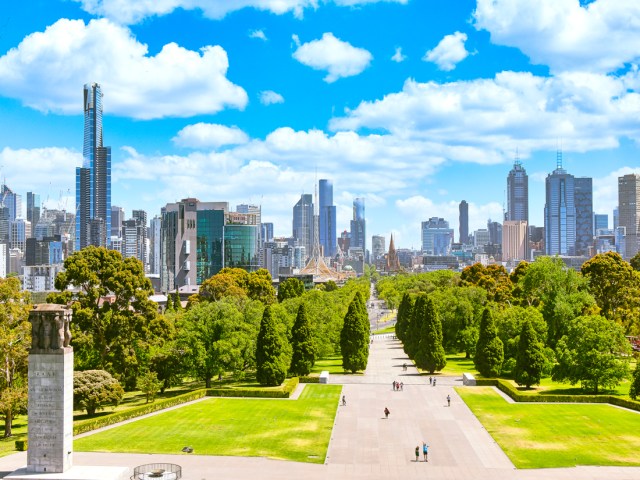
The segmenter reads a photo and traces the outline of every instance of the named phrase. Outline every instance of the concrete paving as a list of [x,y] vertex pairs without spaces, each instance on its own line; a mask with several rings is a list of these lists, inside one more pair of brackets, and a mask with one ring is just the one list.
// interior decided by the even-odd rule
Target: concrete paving
[[[339,406],[325,465],[270,460],[262,458],[225,457],[189,455],[74,453],[74,465],[95,465],[133,467],[149,463],[175,463],[182,466],[183,478],[197,480],[224,478],[242,480],[301,478],[306,480],[397,479],[407,480],[430,478],[448,480],[478,479],[483,480],[640,480],[640,467],[581,467],[561,469],[517,470],[454,391],[454,387],[461,384],[460,378],[438,376],[436,387],[430,386],[427,377],[420,376],[404,353],[399,342],[389,335],[374,340],[370,349],[369,365],[364,375],[352,376],[331,375],[329,383],[342,383],[347,406]],[[0,459],[0,477],[26,464],[26,455],[23,451]],[[424,441],[429,445],[429,462],[415,461],[414,449]],[[404,383],[403,391],[392,391],[393,380]],[[388,420],[383,414],[385,406],[391,411]],[[446,404],[446,395],[451,395],[451,407]],[[402,370],[405,362],[408,370]]]

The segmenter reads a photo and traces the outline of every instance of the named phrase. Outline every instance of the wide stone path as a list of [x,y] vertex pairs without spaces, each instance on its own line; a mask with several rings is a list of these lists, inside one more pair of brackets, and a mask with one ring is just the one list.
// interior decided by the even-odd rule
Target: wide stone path
[[[342,383],[348,406],[339,406],[325,465],[318,465],[270,460],[261,458],[221,457],[189,455],[74,453],[74,465],[135,466],[148,463],[176,463],[183,467],[183,478],[197,480],[231,479],[246,480],[301,478],[305,480],[392,479],[406,480],[430,478],[448,480],[484,479],[489,480],[639,480],[640,468],[606,467],[582,467],[562,469],[516,470],[508,459],[454,391],[453,387],[460,384],[460,380],[452,377],[438,377],[437,386],[430,386],[426,377],[419,376],[406,357],[399,342],[389,335],[375,340],[371,346],[368,369],[363,376],[331,376],[330,383]],[[0,477],[26,464],[26,453],[18,453],[0,459]],[[429,462],[415,462],[414,448],[424,441],[429,444]],[[393,380],[405,383],[403,391],[392,391]],[[385,420],[383,410],[386,406],[391,411],[389,418]],[[446,394],[452,395],[451,408],[446,405]],[[403,371],[402,364],[407,363],[407,371]]]

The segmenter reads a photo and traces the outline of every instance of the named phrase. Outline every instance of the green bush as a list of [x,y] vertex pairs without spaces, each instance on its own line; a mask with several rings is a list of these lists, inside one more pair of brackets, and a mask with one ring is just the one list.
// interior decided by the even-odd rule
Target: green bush
[[15,443],[15,447],[17,451],[26,451],[28,447],[28,441],[26,440],[16,440]]
[[319,376],[299,376],[298,379],[299,379],[299,383],[308,384],[315,384],[319,383]]

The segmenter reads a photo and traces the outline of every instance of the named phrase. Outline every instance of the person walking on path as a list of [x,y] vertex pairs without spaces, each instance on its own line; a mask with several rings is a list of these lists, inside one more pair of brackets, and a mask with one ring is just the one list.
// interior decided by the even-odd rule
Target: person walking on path
[[396,389],[396,383],[394,380],[392,384],[393,391],[397,390]]
[[427,462],[428,462],[428,446],[424,441],[423,444],[423,451],[424,461]]
[[433,381],[432,386],[434,386],[435,388],[436,384],[436,378],[433,378]]
[[346,406],[346,399],[344,394],[342,397],[342,406]]
[[431,386],[433,383],[433,378],[431,377],[429,377],[429,382]]
[[415,449],[415,454],[416,460],[414,461],[419,462],[419,456],[420,450],[419,446],[416,446]]
[[449,408],[451,403],[451,399],[450,395],[447,395],[447,400],[448,406]]
[[407,371],[407,365],[405,362],[403,365],[403,371]]
[[403,382],[400,382],[399,387],[401,392],[402,390],[403,392]]
[[390,413],[390,411],[386,406],[384,410],[385,417],[387,420]]

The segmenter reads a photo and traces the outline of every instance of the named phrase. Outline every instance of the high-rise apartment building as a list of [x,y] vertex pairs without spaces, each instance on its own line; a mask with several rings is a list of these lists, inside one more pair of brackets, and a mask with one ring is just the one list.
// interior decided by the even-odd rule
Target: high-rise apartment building
[[293,208],[293,237],[298,246],[304,247],[304,251],[305,255],[310,255],[313,250],[314,232],[314,213],[313,196],[310,194],[302,194],[299,200]]
[[464,200],[462,200],[459,205],[459,243],[464,244],[468,244],[469,240],[469,228],[468,203]]
[[507,210],[505,214],[505,220],[509,220],[513,221],[520,220],[528,221],[528,176],[520,160],[516,159],[514,165],[507,178]]
[[103,146],[103,138],[102,117],[103,113],[101,88],[99,84],[93,83],[84,85],[84,123],[83,166],[76,168],[76,216],[75,249],[79,250],[89,245],[109,247],[111,234],[111,148]]
[[618,223],[618,228],[624,228],[624,249],[620,251],[621,255],[628,260],[632,258],[639,250],[640,246],[639,242],[640,226],[640,174],[629,174],[618,178],[618,196],[619,200],[618,205],[619,216]]
[[336,208],[333,202],[333,185],[331,181],[326,179],[319,179],[319,243],[323,250],[324,257],[334,257],[336,253],[337,234],[336,227]]
[[179,202],[165,205],[162,210],[160,269],[161,291],[168,292],[186,285],[197,285],[219,272],[223,268],[224,257],[224,232],[225,216],[228,211],[228,202],[201,202],[194,198],[187,198]]
[[502,226],[499,222],[493,221],[490,218],[487,223],[487,230],[489,231],[490,239],[490,243],[494,245],[498,245],[502,243]]
[[161,259],[160,255],[161,249],[161,226],[162,224],[161,217],[156,216],[150,220],[150,224],[148,232],[149,242],[149,273],[156,275],[160,274]]
[[27,220],[31,223],[32,227],[32,231],[34,231],[37,224],[39,222],[41,209],[40,195],[33,192],[27,192],[27,212],[26,210]]
[[528,259],[528,233],[527,222],[524,220],[506,220],[502,227],[502,260],[506,262],[515,262]]
[[384,236],[378,235],[372,235],[372,246],[371,250],[372,258],[372,263],[384,257],[386,250],[386,240]]
[[31,223],[23,218],[18,218],[11,222],[10,245],[11,249],[18,249],[24,254],[26,251],[26,240],[32,236]]
[[453,241],[453,229],[449,228],[449,223],[442,218],[432,217],[428,221],[422,222],[421,236],[422,240],[422,253],[426,255],[436,255],[438,256],[449,255]]
[[125,219],[125,213],[122,207],[111,205],[111,223],[110,236],[120,238],[122,231],[122,226]]
[[7,250],[10,250],[11,234],[12,222],[21,216],[21,196],[15,193],[4,183],[0,188],[0,242],[7,243]]
[[546,179],[546,199],[544,212],[545,248],[547,255],[575,255],[576,231],[575,184],[573,175],[568,174],[566,170],[562,168],[562,156],[558,153],[557,167]]
[[594,244],[593,207],[593,195],[592,178],[582,177],[576,177],[574,180],[574,200],[576,211],[576,230],[575,255],[582,256],[589,256]]
[[365,207],[365,198],[359,197],[354,199],[353,204],[353,220],[351,220],[351,228],[350,247],[351,249],[358,248],[362,249],[363,254],[366,249],[366,230]]

